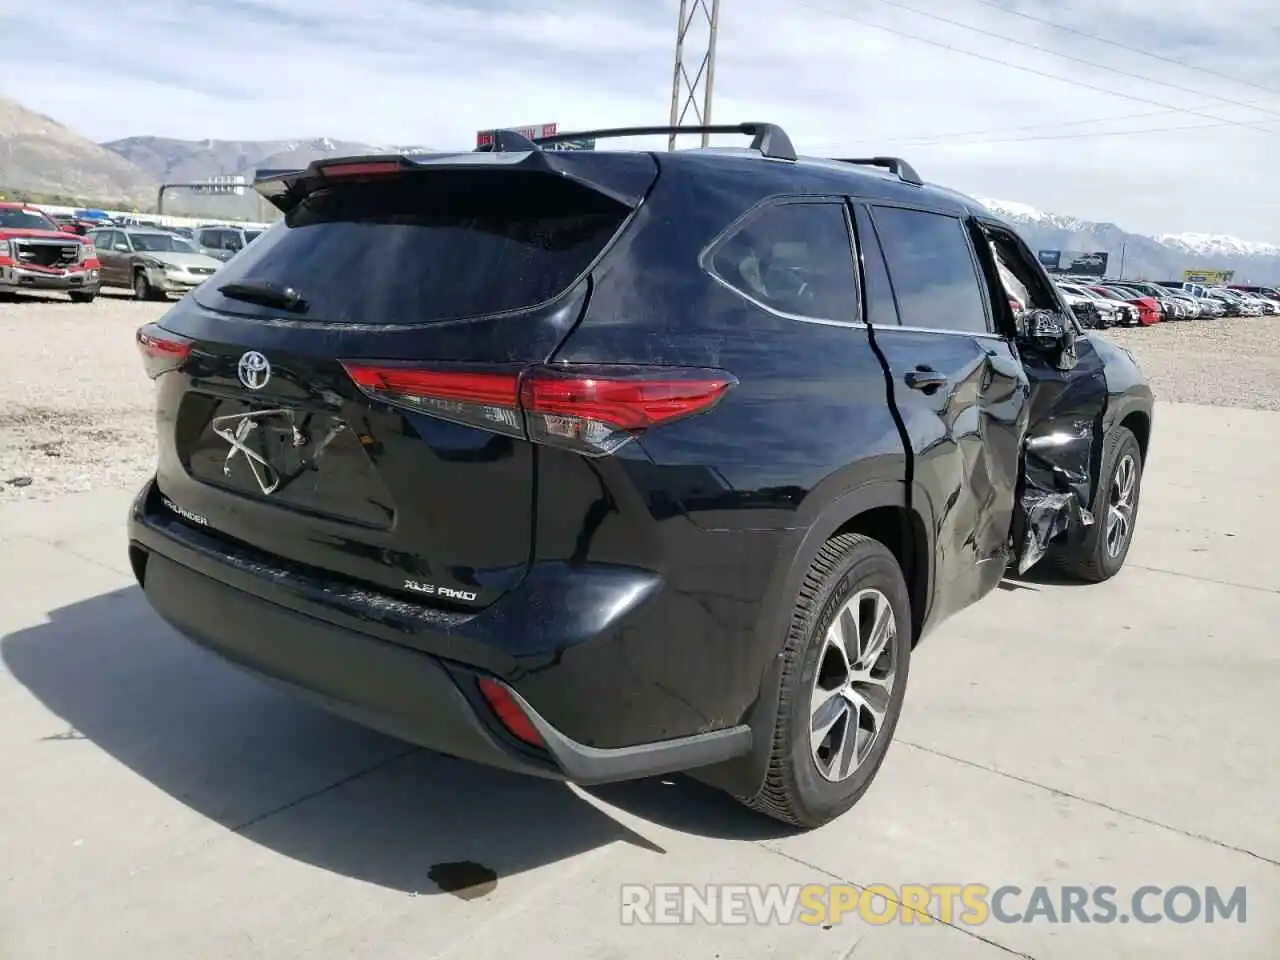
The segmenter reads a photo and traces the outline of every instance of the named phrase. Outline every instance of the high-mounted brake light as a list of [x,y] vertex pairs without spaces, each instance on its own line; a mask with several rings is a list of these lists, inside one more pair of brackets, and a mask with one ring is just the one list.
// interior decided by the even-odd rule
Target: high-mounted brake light
[[522,371],[449,365],[425,367],[344,361],[348,374],[366,395],[390,404],[448,420],[579,452],[590,457],[611,454],[644,430],[707,411],[717,404],[736,379],[723,371],[603,366],[530,367]]
[[187,338],[174,334],[153,323],[142,326],[136,333],[136,341],[143,358],[144,368],[148,377],[154,380],[164,373],[179,368],[191,353],[192,341]]
[[323,166],[319,170],[326,178],[341,177],[356,177],[373,176],[397,173],[404,168],[398,161],[368,161],[364,162],[341,163]]

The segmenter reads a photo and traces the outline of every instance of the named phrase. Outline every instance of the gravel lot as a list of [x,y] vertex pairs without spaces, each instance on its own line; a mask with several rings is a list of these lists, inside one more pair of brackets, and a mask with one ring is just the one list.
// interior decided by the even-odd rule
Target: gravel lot
[[105,296],[88,305],[73,304],[63,298],[20,298],[0,304],[0,501],[27,498],[41,499],[98,487],[140,485],[151,469],[154,457],[153,384],[145,376],[132,335],[139,325],[159,318],[167,308],[164,303],[145,303]]
[[1151,381],[1158,400],[1280,411],[1280,316],[1199,321],[1174,321],[1146,328],[1130,328],[1108,331],[1108,336],[1132,350]]
[[[152,412],[153,385],[143,374],[132,336],[139,325],[160,318],[169,306],[107,296],[89,305],[76,305],[60,298],[24,298],[0,303],[0,501],[29,498],[41,499],[91,488],[139,485],[150,471],[154,455]],[[1134,351],[1150,378],[1160,400],[1280,410],[1280,318],[1165,323],[1154,327],[1112,331],[1107,334]]]

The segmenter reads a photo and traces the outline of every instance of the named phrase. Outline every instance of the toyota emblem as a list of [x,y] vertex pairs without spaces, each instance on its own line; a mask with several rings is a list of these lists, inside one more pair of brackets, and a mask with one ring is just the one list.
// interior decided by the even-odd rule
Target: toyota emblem
[[247,389],[254,390],[260,390],[269,382],[272,372],[270,363],[264,355],[256,351],[249,351],[242,355],[238,363],[238,378]]

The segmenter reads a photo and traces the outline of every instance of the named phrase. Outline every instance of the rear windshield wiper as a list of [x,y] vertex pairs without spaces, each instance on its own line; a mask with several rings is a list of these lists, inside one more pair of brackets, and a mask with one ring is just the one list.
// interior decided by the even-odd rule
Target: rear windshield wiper
[[269,307],[278,307],[297,313],[305,313],[309,308],[309,304],[298,291],[291,287],[284,287],[264,282],[231,282],[217,288],[223,296]]

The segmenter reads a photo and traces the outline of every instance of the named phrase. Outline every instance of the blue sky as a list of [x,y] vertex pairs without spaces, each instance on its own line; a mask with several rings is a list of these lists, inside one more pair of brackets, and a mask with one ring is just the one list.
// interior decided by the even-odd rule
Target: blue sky
[[[768,119],[783,124],[802,149],[817,153],[891,153],[907,156],[926,177],[976,195],[998,197],[1146,232],[1213,231],[1280,243],[1280,206],[1272,177],[1280,151],[1280,9],[1273,0],[793,0],[722,0],[714,120]],[[470,145],[479,127],[555,121],[569,128],[665,122],[669,108],[677,0],[451,0],[115,0],[111,3],[22,5],[0,0],[0,91],[99,141],[141,133],[185,138],[282,139],[324,136],[381,144]],[[1167,59],[1155,59],[1080,35],[1098,35]],[[1077,32],[1057,29],[1017,13],[1055,21]]]

